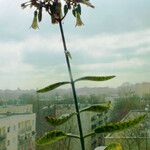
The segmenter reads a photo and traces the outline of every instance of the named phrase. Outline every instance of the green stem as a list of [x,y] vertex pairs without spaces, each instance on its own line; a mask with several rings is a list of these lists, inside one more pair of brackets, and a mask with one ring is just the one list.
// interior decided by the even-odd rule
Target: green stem
[[64,31],[63,33],[63,28],[61,20],[60,19],[59,24],[60,30],[62,38],[64,49],[66,61],[68,69],[70,79],[71,83],[72,90],[74,99],[75,106],[77,115],[78,127],[79,127],[80,139],[82,150],[85,150],[85,147],[83,134],[81,121],[79,109],[77,97],[75,86],[72,73],[69,59],[67,53],[67,48],[65,40]]

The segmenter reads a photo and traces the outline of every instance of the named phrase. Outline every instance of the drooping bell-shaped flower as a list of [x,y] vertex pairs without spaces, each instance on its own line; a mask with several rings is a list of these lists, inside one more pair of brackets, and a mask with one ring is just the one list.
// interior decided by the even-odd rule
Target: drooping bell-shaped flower
[[84,25],[81,19],[80,14],[81,13],[76,12],[76,26],[80,26]]
[[35,10],[34,15],[33,21],[31,27],[34,29],[40,28],[38,26],[38,24],[37,11],[36,12]]

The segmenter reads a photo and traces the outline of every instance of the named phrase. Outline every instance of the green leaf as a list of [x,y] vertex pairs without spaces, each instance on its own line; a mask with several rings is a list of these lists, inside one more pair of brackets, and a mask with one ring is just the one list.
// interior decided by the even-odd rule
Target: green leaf
[[103,112],[109,110],[111,105],[110,104],[110,103],[106,104],[98,104],[90,106],[81,110],[80,112],[88,111],[97,112],[98,113]]
[[59,82],[54,84],[53,84],[46,87],[37,91],[39,93],[44,93],[50,91],[59,87],[63,85],[70,84],[70,82]]
[[64,5],[64,14],[67,14],[68,12],[68,6],[66,5]]
[[58,141],[66,138],[67,136],[67,134],[62,131],[58,130],[54,130],[56,131],[52,131],[45,133],[45,135],[37,140],[36,143],[39,145],[46,145],[51,144]]
[[112,143],[103,150],[123,150],[121,144],[119,143]]
[[62,115],[58,118],[51,117],[49,116],[45,117],[48,123],[49,123],[54,126],[57,126],[62,124],[68,121],[71,117],[75,115],[77,113],[73,113],[69,114],[66,114]]
[[83,77],[75,80],[76,81],[74,82],[87,80],[92,81],[104,81],[109,80],[115,77],[116,76],[85,76],[87,77]]
[[147,115],[144,115],[140,116],[132,120],[131,120],[124,122],[111,123],[104,126],[97,127],[94,131],[96,132],[94,133],[107,133],[111,132],[120,131],[130,128],[136,125],[142,121],[143,121],[146,116]]

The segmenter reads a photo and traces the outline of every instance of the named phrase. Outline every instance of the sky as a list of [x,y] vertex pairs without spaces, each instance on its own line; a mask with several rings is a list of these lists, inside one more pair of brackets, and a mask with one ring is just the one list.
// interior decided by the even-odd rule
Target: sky
[[[116,87],[127,81],[133,83],[146,82],[150,82],[150,8],[149,10],[150,0],[91,0],[91,4],[95,5],[95,9],[90,8],[83,5],[82,10],[82,19],[84,23],[84,27],[75,27],[75,19],[70,12],[63,22],[64,31],[68,48],[72,56],[71,64],[73,73],[75,79],[84,76],[94,75],[98,76],[102,75],[116,75],[116,78],[103,82],[81,82],[77,84],[77,87],[96,87],[105,86]],[[20,5],[25,0],[0,0],[0,81],[0,89],[14,89],[18,88],[23,89],[38,89],[59,81],[68,81],[68,75],[59,28],[59,25],[52,25],[49,16],[45,13],[43,17],[43,22],[39,24],[39,30],[34,30],[30,28],[33,17],[33,9],[28,9],[22,10]]]

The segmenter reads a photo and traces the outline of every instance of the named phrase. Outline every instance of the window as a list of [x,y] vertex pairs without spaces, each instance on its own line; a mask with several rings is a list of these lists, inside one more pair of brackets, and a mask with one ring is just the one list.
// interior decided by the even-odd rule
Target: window
[[34,122],[35,123],[33,119],[32,121],[32,126],[34,126]]
[[93,124],[91,127],[92,130],[96,128],[96,124]]
[[7,130],[8,134],[10,131],[10,127],[8,127]]
[[16,129],[16,125],[14,125],[14,132]]
[[11,145],[10,144],[10,140],[7,141],[7,146]]

